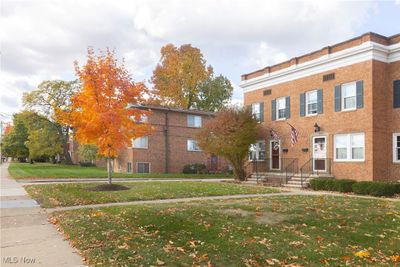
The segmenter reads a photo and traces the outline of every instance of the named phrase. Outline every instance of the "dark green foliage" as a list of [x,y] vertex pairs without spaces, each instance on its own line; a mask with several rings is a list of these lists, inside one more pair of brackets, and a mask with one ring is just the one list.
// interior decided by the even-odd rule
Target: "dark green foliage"
[[357,182],[355,180],[345,179],[339,179],[337,180],[332,180],[335,181],[334,184],[333,191],[346,192],[350,192],[354,191],[352,189],[353,184]]
[[205,165],[201,163],[192,163],[194,164],[189,164],[185,165],[183,169],[183,173],[190,174],[206,173],[207,171],[207,169]]
[[319,178],[315,178],[310,181],[310,187],[314,190],[338,191],[341,192],[353,192],[356,194],[364,195],[381,196],[386,196],[390,197],[396,194],[400,193],[400,183],[392,182],[384,182],[364,181],[358,182],[353,180],[347,179],[335,179]]
[[397,193],[399,193],[400,185],[399,183],[389,182],[377,182],[367,181],[364,181],[353,184],[352,188],[354,193],[362,195],[383,196],[388,196],[388,197],[392,196]]
[[82,167],[93,167],[97,166],[93,163],[89,161],[83,161],[79,162],[79,165]]

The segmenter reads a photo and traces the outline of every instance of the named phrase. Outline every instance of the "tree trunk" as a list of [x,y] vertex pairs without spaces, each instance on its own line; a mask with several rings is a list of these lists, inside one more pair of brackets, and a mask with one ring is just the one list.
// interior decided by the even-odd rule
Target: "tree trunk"
[[236,162],[231,162],[233,166],[233,170],[235,179],[239,180],[240,181],[244,181],[246,177],[246,172],[244,168],[243,162],[242,161],[238,162],[234,161]]
[[112,169],[111,158],[109,157],[107,158],[108,170],[108,183],[111,184],[112,184]]
[[55,126],[59,133],[61,137],[62,146],[63,150],[63,154],[66,166],[67,165],[72,165],[73,163],[71,157],[71,156],[68,150],[69,132],[69,128],[68,126],[65,132],[67,133],[64,133],[62,126],[58,124],[54,123],[52,124]]

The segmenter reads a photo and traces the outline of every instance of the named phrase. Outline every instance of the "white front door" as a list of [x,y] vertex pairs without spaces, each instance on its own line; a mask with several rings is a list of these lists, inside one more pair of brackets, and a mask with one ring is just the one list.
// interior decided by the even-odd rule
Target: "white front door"
[[314,136],[313,139],[313,170],[316,171],[321,171],[325,172],[326,170],[326,160],[327,152],[326,147],[327,149],[326,142],[326,136]]

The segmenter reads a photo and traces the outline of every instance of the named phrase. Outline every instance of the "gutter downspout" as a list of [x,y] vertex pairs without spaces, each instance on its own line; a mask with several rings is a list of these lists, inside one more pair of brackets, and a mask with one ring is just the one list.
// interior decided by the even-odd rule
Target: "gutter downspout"
[[164,152],[165,158],[165,173],[169,173],[169,137],[169,122],[168,111],[166,111],[165,114],[165,123],[164,130],[165,148],[165,154]]

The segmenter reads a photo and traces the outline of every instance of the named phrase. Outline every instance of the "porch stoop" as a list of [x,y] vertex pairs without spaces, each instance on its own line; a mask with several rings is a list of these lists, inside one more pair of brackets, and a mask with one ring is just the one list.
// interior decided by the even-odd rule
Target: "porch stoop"
[[314,178],[329,178],[333,179],[335,177],[331,175],[325,173],[322,173],[318,174],[314,174],[307,177],[303,177],[303,182],[300,174],[297,174],[290,178],[287,183],[283,184],[284,187],[295,188],[307,188],[309,185],[310,180],[311,180]]

